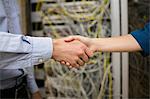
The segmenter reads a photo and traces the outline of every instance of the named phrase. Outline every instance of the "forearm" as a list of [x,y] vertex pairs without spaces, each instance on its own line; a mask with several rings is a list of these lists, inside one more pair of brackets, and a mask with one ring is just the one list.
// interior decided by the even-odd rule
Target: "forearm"
[[94,47],[96,51],[109,52],[127,52],[138,51],[142,50],[140,46],[137,42],[132,36],[133,35],[127,35],[118,37],[104,38],[96,38],[92,39],[92,44]]

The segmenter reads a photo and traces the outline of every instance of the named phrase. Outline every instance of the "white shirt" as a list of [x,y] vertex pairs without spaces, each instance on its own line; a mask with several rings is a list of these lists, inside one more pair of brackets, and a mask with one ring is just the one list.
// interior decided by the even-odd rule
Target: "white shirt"
[[[12,78],[19,74],[20,73],[16,70],[19,68],[24,68],[24,69],[28,75],[28,80],[27,78],[28,85],[32,93],[33,93],[38,90],[37,86],[35,82],[33,72],[33,67],[31,66],[39,64],[51,58],[53,49],[52,40],[51,38],[36,37],[32,37],[21,35],[22,33],[21,28],[19,22],[19,7],[17,3],[17,0],[0,0],[0,69],[1,77],[0,81],[3,82],[8,82],[0,86],[1,89],[12,87],[14,84]],[[8,32],[9,30],[9,34]]]

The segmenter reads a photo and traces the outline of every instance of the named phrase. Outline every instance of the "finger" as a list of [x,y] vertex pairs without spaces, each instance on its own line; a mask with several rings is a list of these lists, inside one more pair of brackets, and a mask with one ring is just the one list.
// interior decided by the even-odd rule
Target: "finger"
[[94,53],[93,52],[93,51],[88,48],[85,49],[86,55],[88,55],[88,57],[92,57]]
[[61,61],[60,63],[64,65],[70,66],[70,63],[69,62]]
[[70,36],[64,39],[66,40],[63,41],[67,42],[70,42],[76,40],[80,40],[79,36]]
[[87,55],[85,54],[87,53],[83,53],[80,57],[84,62],[88,62],[89,59]]
[[79,63],[78,65],[77,63],[77,67],[80,67]]
[[70,69],[74,67],[70,65],[69,68]]
[[79,68],[81,66],[79,64],[75,64],[77,65],[70,67],[73,68]]
[[[78,65],[83,66],[85,62],[81,59],[78,59],[77,64],[78,62]],[[77,67],[78,67],[79,66],[77,66]]]
[[66,62],[64,61],[59,62],[63,65],[66,65]]
[[68,66],[72,65],[68,62],[66,62],[66,65]]
[[77,67],[80,65],[77,63],[77,61],[74,62],[72,62],[71,66],[76,68]]

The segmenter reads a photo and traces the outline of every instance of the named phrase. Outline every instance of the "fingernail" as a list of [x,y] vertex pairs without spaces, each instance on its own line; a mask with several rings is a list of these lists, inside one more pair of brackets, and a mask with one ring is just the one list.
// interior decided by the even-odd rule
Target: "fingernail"
[[66,65],[70,66],[69,65],[71,64],[67,62]]
[[60,62],[63,64],[65,64],[65,62]]
[[69,66],[70,70],[72,67],[73,66]]

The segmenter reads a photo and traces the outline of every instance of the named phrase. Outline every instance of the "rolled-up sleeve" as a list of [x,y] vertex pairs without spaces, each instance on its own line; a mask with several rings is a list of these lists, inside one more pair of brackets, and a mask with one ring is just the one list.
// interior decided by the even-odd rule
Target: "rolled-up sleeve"
[[148,25],[147,23],[143,29],[141,29],[137,30],[131,33],[131,34],[136,40],[138,42],[142,49],[142,52],[143,56],[146,56],[150,54],[150,23],[148,23]]
[[32,37],[20,35],[10,34],[11,33],[0,32],[0,69],[14,69],[27,67],[31,67],[31,66],[39,64],[51,58],[53,50],[52,39],[47,37]]

